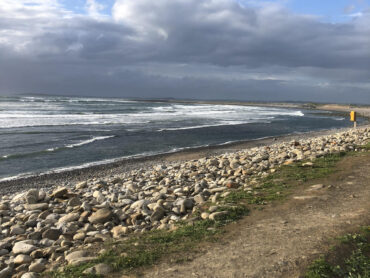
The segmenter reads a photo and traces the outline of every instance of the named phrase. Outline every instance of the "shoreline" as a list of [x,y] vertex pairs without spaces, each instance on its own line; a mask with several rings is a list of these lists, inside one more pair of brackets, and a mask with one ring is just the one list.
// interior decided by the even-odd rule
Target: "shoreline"
[[[177,151],[156,154],[143,156],[125,157],[111,159],[113,162],[100,163],[83,167],[76,165],[74,169],[68,169],[59,171],[56,169],[41,173],[30,173],[29,175],[17,178],[0,181],[0,194],[10,194],[23,191],[32,188],[51,188],[57,186],[68,186],[86,179],[100,179],[133,170],[142,169],[147,169],[155,165],[160,164],[179,162],[215,155],[261,146],[265,146],[286,141],[310,138],[322,135],[326,135],[352,129],[351,127],[345,127],[343,128],[334,128],[315,131],[310,131],[302,133],[295,133],[240,141],[207,146],[185,148]],[[370,124],[370,106],[366,105],[362,106],[337,104],[307,103],[267,102],[220,101],[164,100],[151,100],[158,102],[203,104],[226,105],[259,106],[294,109],[318,110],[334,112],[344,116],[351,110],[356,110],[365,121],[357,127],[368,127]],[[149,100],[135,100],[138,101],[151,101]]]
[[[137,170],[125,171],[120,168],[107,167],[107,171],[88,168],[93,178],[79,179],[72,183],[74,176],[70,173],[71,178],[55,183],[58,187],[40,189],[34,188],[26,190],[25,182],[20,192],[4,194],[0,199],[0,211],[3,217],[0,260],[2,264],[2,272],[22,274],[26,271],[41,273],[55,270],[64,271],[67,265],[81,273],[94,263],[105,263],[109,266],[115,264],[116,257],[122,258],[123,253],[118,248],[112,253],[108,250],[103,251],[103,257],[97,255],[97,249],[101,250],[104,241],[118,239],[117,243],[133,234],[143,234],[152,231],[173,231],[179,222],[195,225],[207,230],[245,215],[249,210],[244,202],[233,202],[241,198],[251,204],[265,205],[276,198],[281,197],[288,185],[280,179],[280,170],[286,170],[295,185],[302,169],[308,174],[301,177],[326,176],[330,167],[347,152],[362,153],[369,151],[370,129],[368,124],[357,129],[349,128],[341,128],[275,137],[235,144],[214,149],[209,148],[196,151],[177,153],[142,162],[133,161],[131,165]],[[325,185],[313,185],[310,191],[322,189]],[[130,244],[122,249],[125,253],[132,246],[130,241],[125,241]],[[105,254],[112,254],[114,260],[106,260]],[[290,165],[297,168],[281,168],[282,165]],[[40,177],[47,181],[52,185],[51,179]],[[117,261],[119,266],[127,267],[126,263],[122,265]],[[154,242],[168,242],[159,239]],[[271,178],[275,179],[273,183],[268,182]],[[133,262],[138,258],[134,253]],[[131,257],[124,256],[127,260],[131,261]],[[208,222],[212,226],[203,226]],[[350,199],[340,194],[345,200]]]
[[[208,146],[196,147],[173,152],[163,153],[140,157],[122,158],[117,158],[117,161],[57,172],[49,172],[36,174],[29,176],[16,178],[10,180],[0,181],[0,194],[11,194],[33,188],[51,188],[57,186],[68,186],[87,179],[103,179],[107,177],[131,171],[132,170],[144,169],[145,170],[159,164],[180,163],[185,161],[199,159],[205,157],[234,152],[245,149],[249,149],[254,147],[267,146],[276,143],[280,143],[293,140],[298,140],[340,132],[353,129],[348,127],[346,128],[336,128],[314,131],[281,135],[240,141]],[[365,123],[359,127],[369,126],[369,124]]]

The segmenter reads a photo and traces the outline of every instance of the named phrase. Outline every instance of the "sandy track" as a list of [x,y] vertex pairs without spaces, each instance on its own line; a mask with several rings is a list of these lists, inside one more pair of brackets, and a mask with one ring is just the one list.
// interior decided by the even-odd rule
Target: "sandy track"
[[302,271],[312,259],[317,257],[319,253],[327,251],[331,238],[343,234],[360,225],[370,224],[370,155],[359,157],[349,157],[343,160],[338,166],[339,172],[321,181],[324,185],[332,185],[319,190],[307,191],[310,185],[300,186],[288,200],[280,204],[268,207],[262,211],[255,211],[243,220],[229,227],[230,232],[225,236],[223,242],[207,246],[202,254],[195,257],[193,261],[182,264],[174,264],[164,263],[146,271],[144,277],[298,277]]

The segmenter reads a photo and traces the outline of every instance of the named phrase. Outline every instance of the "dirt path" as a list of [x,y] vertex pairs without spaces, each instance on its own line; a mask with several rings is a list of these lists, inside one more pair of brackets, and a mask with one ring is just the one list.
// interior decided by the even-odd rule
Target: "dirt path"
[[358,157],[347,157],[338,164],[338,172],[322,180],[314,182],[325,184],[324,188],[309,191],[313,182],[298,187],[287,201],[269,206],[262,211],[253,211],[250,216],[228,227],[229,231],[222,242],[208,245],[201,254],[196,257],[190,262],[179,264],[162,263],[154,268],[146,270],[143,277],[270,277],[298,277],[309,262],[319,254],[328,250],[331,238],[345,233],[361,225],[370,224],[370,156],[369,153]]

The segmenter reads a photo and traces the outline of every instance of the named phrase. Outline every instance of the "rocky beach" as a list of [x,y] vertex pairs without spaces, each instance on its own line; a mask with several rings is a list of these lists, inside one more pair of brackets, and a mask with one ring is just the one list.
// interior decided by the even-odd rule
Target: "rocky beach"
[[[68,265],[74,265],[94,261],[97,255],[89,253],[87,248],[103,242],[123,238],[130,235],[158,229],[165,230],[176,229],[176,224],[180,221],[196,221],[196,218],[215,221],[229,212],[220,210],[220,205],[225,206],[222,199],[232,191],[241,189],[253,195],[257,178],[266,176],[274,172],[282,165],[288,165],[298,161],[304,161],[304,165],[311,166],[314,159],[328,154],[349,151],[358,151],[357,147],[367,143],[370,138],[370,128],[365,126],[357,129],[332,130],[310,135],[285,137],[275,141],[271,139],[259,146],[239,147],[225,153],[220,150],[206,153],[175,155],[148,163],[144,161],[141,168],[137,165],[120,172],[116,170],[95,176],[90,173],[88,178],[82,180],[80,174],[63,183],[59,178],[56,183],[29,189],[24,182],[23,191],[6,193],[3,187],[0,202],[0,277],[38,277],[41,273]],[[110,266],[100,264],[87,269],[86,273],[106,274],[111,271]],[[207,210],[203,210],[202,204],[207,202],[212,204]]]
[[325,278],[370,277],[370,0],[337,1],[163,0],[0,0],[0,278]]

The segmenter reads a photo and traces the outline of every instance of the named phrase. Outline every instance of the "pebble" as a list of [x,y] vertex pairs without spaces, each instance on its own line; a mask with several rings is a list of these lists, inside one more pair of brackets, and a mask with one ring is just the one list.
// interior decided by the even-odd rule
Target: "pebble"
[[27,264],[31,262],[32,260],[32,258],[30,256],[22,254],[20,254],[16,256],[14,260],[14,264],[18,265]]
[[0,278],[11,278],[13,273],[13,269],[9,267],[8,267],[4,268],[4,269],[0,271]]
[[45,238],[53,240],[57,240],[61,234],[61,230],[53,228],[45,230],[42,234],[42,238]]
[[102,263],[101,263],[87,269],[82,273],[87,274],[104,275],[106,275],[112,272],[114,270],[109,265]]
[[87,251],[81,250],[79,251],[75,251],[68,254],[65,258],[66,261],[70,263],[71,262],[74,260],[84,257],[87,257],[88,255]]
[[29,254],[36,249],[36,247],[30,244],[23,242],[16,242],[14,245],[12,250],[14,254]]
[[70,213],[66,215],[65,215],[58,220],[58,223],[67,223],[75,221],[79,219],[80,215],[77,213]]
[[209,217],[210,220],[220,220],[226,215],[227,215],[228,212],[226,211],[222,211],[218,212],[215,212],[210,214]]
[[22,278],[36,278],[39,276],[35,273],[31,272],[26,272],[28,273],[24,273],[21,277]]
[[102,208],[95,212],[88,218],[89,222],[93,224],[104,223],[112,219],[113,215],[112,211],[110,209],[106,208]]
[[67,187],[60,187],[56,189],[56,191],[55,189],[51,195],[52,198],[60,198],[64,197],[64,195],[68,193],[68,191]]
[[29,270],[30,272],[41,273],[45,270],[45,264],[41,262],[36,262],[34,263],[33,263],[29,266]]

